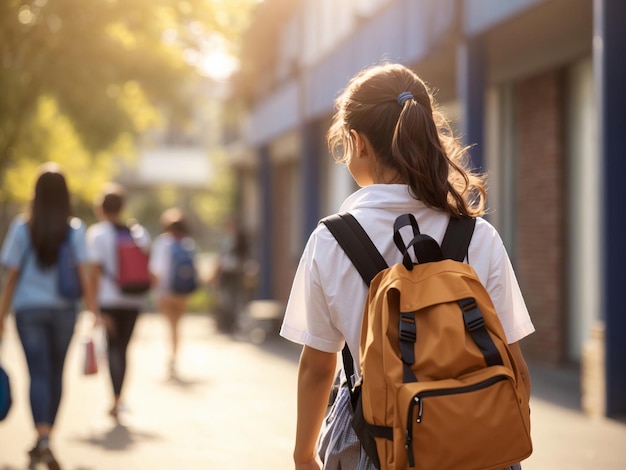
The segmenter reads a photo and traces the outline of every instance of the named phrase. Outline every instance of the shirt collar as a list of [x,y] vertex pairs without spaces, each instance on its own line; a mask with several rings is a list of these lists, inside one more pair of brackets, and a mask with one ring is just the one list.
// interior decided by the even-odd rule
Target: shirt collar
[[409,190],[409,186],[402,184],[374,184],[362,188],[352,194],[345,200],[340,209],[340,213],[362,208],[384,208],[391,209],[395,207],[406,207],[407,205],[416,206],[423,206],[424,204],[411,196]]

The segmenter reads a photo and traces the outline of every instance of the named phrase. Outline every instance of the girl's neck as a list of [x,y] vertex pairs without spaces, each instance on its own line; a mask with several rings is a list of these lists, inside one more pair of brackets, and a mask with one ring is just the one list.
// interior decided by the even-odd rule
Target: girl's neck
[[386,167],[380,168],[372,174],[372,184],[408,184],[399,174],[396,170]]

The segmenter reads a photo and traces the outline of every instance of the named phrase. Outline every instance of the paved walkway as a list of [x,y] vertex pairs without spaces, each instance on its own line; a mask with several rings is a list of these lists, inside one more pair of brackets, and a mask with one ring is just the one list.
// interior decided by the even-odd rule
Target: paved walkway
[[[178,380],[169,380],[166,370],[166,330],[161,318],[153,313],[140,316],[131,350],[125,397],[128,410],[117,425],[106,413],[110,403],[108,377],[103,369],[95,376],[85,377],[80,374],[80,340],[86,329],[86,323],[81,321],[69,352],[65,375],[65,393],[53,442],[53,448],[65,470],[122,470],[268,469],[279,470],[292,468],[291,453],[294,431],[296,370],[299,348],[272,336],[260,345],[218,334],[211,319],[203,316],[188,315],[183,320],[183,339]],[[571,371],[542,369],[533,366],[534,390],[532,401],[534,453],[524,464],[524,470],[582,469],[626,470],[626,424],[604,419],[589,419],[580,412],[577,397],[577,375]],[[6,420],[0,423],[0,470],[21,470],[27,467],[26,452],[34,440],[27,400],[27,380],[24,361],[11,316],[7,323],[8,329],[2,349],[2,360],[12,379],[14,407]]]
[[[110,404],[108,377],[104,369],[95,376],[83,377],[80,372],[80,339],[86,324],[81,322],[69,352],[65,373],[65,392],[53,441],[53,449],[64,469],[86,470],[151,469],[290,469],[295,403],[294,389],[298,350],[287,343],[269,341],[260,347],[215,333],[213,321],[205,317],[188,315],[183,321],[183,337],[178,380],[169,380],[166,367],[165,326],[158,315],[145,314],[140,317],[130,351],[129,369],[125,386],[125,399],[128,409],[117,425],[107,414]],[[3,363],[12,379],[14,406],[6,420],[0,424],[0,470],[24,469],[27,465],[26,452],[34,440],[30,422],[25,364],[11,318],[3,347]]]

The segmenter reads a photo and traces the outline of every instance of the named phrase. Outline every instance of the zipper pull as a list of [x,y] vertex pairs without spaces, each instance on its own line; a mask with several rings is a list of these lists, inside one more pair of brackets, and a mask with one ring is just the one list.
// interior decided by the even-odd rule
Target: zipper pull
[[418,410],[416,422],[418,424],[422,422],[423,402],[418,396],[414,396],[414,402],[416,406],[417,404]]
[[413,414],[415,406],[420,404],[420,399],[416,395],[409,404],[407,426],[405,433],[405,448],[407,452],[407,457],[408,463],[411,468],[415,466],[415,462],[413,450],[412,446],[413,430]]

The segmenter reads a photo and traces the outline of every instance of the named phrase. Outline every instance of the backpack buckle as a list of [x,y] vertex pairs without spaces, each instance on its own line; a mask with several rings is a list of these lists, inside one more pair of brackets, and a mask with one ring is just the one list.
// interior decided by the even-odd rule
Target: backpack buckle
[[468,331],[472,332],[484,327],[485,323],[483,316],[478,307],[474,298],[467,298],[461,300],[458,302],[463,312],[464,322]]
[[416,327],[415,318],[413,313],[400,313],[399,332],[399,337],[400,341],[405,341],[414,343],[416,340]]

